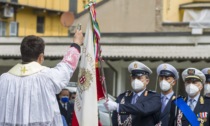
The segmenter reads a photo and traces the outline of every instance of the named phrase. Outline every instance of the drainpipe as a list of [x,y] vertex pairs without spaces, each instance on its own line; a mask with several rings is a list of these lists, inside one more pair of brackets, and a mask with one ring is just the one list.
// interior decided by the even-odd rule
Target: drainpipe
[[[112,94],[115,96],[117,96],[117,93],[116,95],[118,84],[117,86],[118,82],[117,84],[118,73],[116,69],[107,61],[104,62],[110,67],[108,68],[112,68],[110,69],[114,71],[114,81],[113,90]],[[116,85],[116,86],[115,87],[115,85]]]

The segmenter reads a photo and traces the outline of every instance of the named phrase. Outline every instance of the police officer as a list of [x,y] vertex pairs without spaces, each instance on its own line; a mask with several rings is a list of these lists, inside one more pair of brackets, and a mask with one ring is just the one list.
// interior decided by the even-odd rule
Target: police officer
[[[188,126],[196,123],[197,125],[204,126],[208,126],[210,125],[209,120],[210,109],[209,105],[204,99],[204,98],[200,93],[203,87],[203,83],[205,82],[205,75],[199,70],[195,68],[189,68],[185,70],[184,70],[182,74],[183,81],[185,82],[185,90],[187,94],[187,97],[183,98],[179,97],[173,101],[172,102],[170,116],[170,120],[169,125],[172,126],[176,125],[181,126]],[[179,101],[183,99],[183,103]]]
[[113,126],[119,126],[117,125],[124,126],[153,126],[157,123],[159,122],[159,117],[161,106],[160,95],[154,92],[147,90],[146,87],[149,83],[149,75],[153,72],[147,66],[140,62],[136,61],[134,62],[133,62],[128,66],[128,70],[130,73],[132,91],[127,91],[123,93],[118,96],[116,102],[110,101],[105,102],[104,104],[106,108],[110,111],[114,111],[113,112],[112,118]]
[[178,72],[177,71],[172,65],[166,63],[159,65],[157,68],[157,73],[159,80],[159,84],[161,91],[161,101],[162,103],[160,121],[159,125],[164,126],[168,126],[170,114],[171,103],[172,99],[175,99],[175,95],[176,96],[173,90],[173,88],[179,78]]
[[205,74],[206,80],[204,86],[204,94],[205,96],[210,98],[210,68],[205,68],[201,71]]

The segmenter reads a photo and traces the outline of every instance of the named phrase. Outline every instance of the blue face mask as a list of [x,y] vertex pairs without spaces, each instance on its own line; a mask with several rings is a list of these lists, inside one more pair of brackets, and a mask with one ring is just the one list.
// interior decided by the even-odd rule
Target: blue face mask
[[61,99],[62,102],[65,103],[69,102],[69,97],[67,96],[62,96]]

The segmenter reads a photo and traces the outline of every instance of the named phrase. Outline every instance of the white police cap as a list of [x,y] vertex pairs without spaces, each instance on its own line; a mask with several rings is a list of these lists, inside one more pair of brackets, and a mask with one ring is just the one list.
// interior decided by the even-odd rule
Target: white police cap
[[160,76],[171,76],[175,78],[177,80],[179,77],[178,70],[177,72],[176,68],[169,64],[165,63],[161,64],[157,67],[157,75]]
[[205,83],[206,78],[204,74],[199,70],[195,68],[189,68],[185,69],[182,73],[182,78],[184,82],[187,78],[188,79],[192,78],[200,80],[202,83]]
[[135,61],[129,64],[131,65],[128,66],[128,70],[131,74],[131,76],[135,76],[148,75],[152,74],[152,70],[148,67],[142,63],[137,61]]
[[206,68],[202,69],[202,71],[204,74],[206,78],[206,82],[210,82],[210,68]]

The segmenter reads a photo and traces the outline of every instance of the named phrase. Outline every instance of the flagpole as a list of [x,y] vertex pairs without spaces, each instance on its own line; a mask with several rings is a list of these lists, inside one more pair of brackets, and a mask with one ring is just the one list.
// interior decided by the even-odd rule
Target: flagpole
[[[108,100],[108,95],[106,83],[104,71],[102,63],[101,50],[100,52],[101,48],[101,47],[99,43],[98,42],[98,47],[99,51],[98,52],[100,65],[100,69],[102,74],[101,80],[102,78],[102,84],[104,88],[105,96],[106,100]],[[108,112],[110,121],[111,123],[110,122],[111,126],[112,126],[111,113],[112,112]]]

